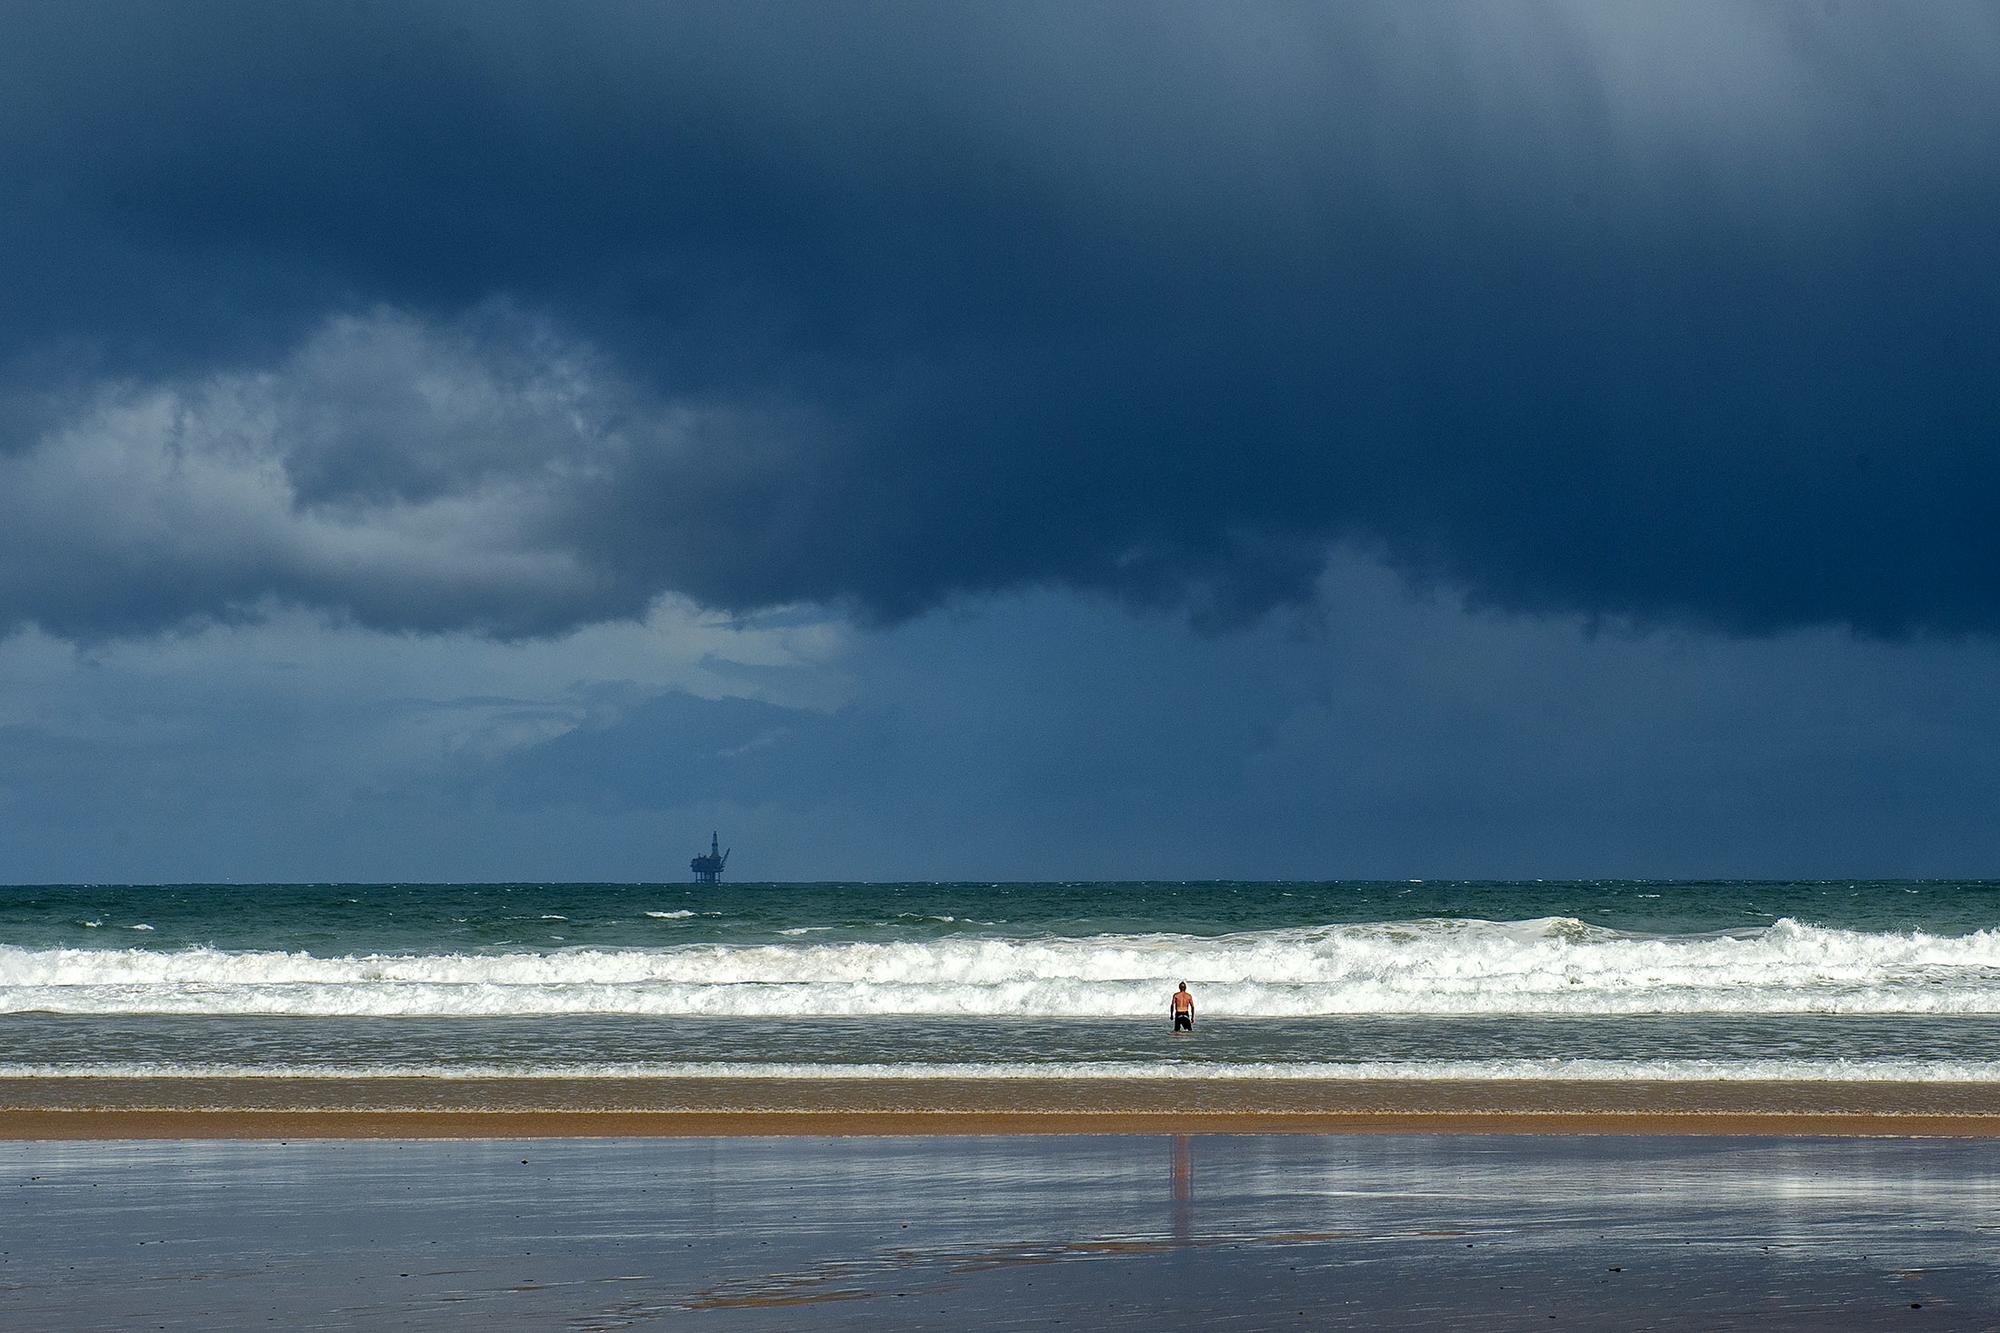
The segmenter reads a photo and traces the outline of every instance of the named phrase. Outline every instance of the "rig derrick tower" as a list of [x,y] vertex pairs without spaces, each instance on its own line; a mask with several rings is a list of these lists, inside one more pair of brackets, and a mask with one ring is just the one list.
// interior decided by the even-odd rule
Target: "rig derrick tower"
[[708,853],[695,856],[689,864],[698,884],[716,884],[723,873],[729,854],[728,850],[718,851],[719,841],[716,834],[712,832],[710,849]]

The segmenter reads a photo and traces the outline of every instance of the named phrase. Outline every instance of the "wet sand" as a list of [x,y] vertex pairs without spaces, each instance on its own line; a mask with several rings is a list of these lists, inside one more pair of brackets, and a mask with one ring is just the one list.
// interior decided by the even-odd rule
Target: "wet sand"
[[612,1329],[689,1326],[746,1329],[1108,1328],[1589,1329],[1990,1329],[2000,1322],[2000,1271],[1990,1258],[2000,1223],[2000,1144],[1985,1141],[1503,1136],[1105,1136],[1063,1138],[826,1138],[0,1144],[0,1322],[18,1328],[210,1330],[220,1328]]
[[2000,1086],[1980,1084],[1572,1081],[1411,1081],[939,1079],[76,1078],[0,1079],[0,1139],[295,1138],[474,1138],[1128,1134],[1184,1133],[1686,1135],[2000,1137]]

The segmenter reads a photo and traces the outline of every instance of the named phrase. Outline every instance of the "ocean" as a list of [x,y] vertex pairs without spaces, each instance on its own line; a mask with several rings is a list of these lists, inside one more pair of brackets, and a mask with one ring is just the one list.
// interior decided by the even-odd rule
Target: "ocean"
[[[130,1076],[837,1076],[1298,1078],[2000,1080],[2000,882],[1306,882],[23,886],[0,888],[0,1077]],[[1198,1000],[1196,1032],[1170,1033],[1167,995],[1185,980]]]

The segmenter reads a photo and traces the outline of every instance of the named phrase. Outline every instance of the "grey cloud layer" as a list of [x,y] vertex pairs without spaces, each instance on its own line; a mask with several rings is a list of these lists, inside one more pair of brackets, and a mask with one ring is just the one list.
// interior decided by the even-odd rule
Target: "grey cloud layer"
[[386,627],[530,634],[632,612],[666,589],[734,610],[809,598],[894,618],[962,593],[1063,582],[1230,618],[1308,593],[1330,543],[1352,542],[1498,606],[1683,619],[1750,632],[1824,621],[1885,633],[2000,629],[2000,454],[1993,449],[2000,282],[1989,233],[2000,208],[2000,17],[1987,5],[1550,3],[1503,6],[753,6],[5,6],[10,50],[0,58],[0,270],[0,431],[0,617],[87,637],[301,602]]
[[148,632],[202,619],[251,617],[288,604],[317,608],[373,629],[470,630],[502,636],[532,635],[644,612],[658,586],[613,561],[593,558],[594,528],[615,510],[638,456],[676,457],[713,425],[699,414],[649,405],[629,428],[630,394],[540,331],[515,319],[478,320],[478,331],[428,328],[406,317],[334,318],[272,369],[101,394],[67,426],[0,460],[0,607],[63,636]]

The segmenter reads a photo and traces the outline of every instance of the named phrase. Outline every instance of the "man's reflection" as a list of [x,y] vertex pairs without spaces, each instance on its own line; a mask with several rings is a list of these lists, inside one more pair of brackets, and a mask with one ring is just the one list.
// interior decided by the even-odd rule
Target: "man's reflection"
[[1172,1166],[1172,1234],[1177,1244],[1191,1244],[1193,1239],[1193,1178],[1189,1135],[1177,1134],[1171,1138]]

